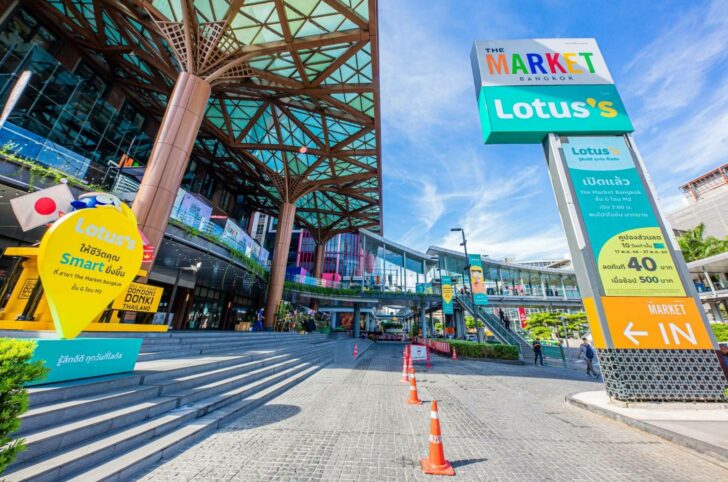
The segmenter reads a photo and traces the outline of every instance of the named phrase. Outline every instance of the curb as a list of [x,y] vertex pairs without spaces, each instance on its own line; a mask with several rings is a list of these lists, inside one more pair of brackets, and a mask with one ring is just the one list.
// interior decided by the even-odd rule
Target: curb
[[[497,363],[510,365],[521,366],[525,366],[526,362],[519,360],[506,360],[502,359],[482,358],[467,357],[458,355],[458,359],[461,360],[471,361],[484,362]],[[444,358],[450,359],[450,357],[443,355]]]
[[709,455],[728,463],[728,449],[706,442],[636,419],[583,402],[573,397],[578,393],[573,393],[565,396],[565,402],[569,405],[583,409],[602,416],[625,424],[631,427],[659,437],[681,446],[698,452],[702,455]]

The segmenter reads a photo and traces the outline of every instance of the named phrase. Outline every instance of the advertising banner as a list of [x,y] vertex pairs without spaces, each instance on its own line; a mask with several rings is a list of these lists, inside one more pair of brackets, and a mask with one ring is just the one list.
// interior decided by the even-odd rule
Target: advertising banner
[[156,312],[162,296],[164,288],[132,282],[127,290],[115,299],[112,305],[112,309],[117,310],[140,312],[147,312],[151,313]]
[[223,240],[227,239],[237,244],[242,240],[244,230],[241,228],[234,222],[228,218],[225,223],[223,235]]
[[259,254],[258,259],[261,264],[264,265],[266,264],[269,258],[269,251],[261,247],[259,251]]
[[65,381],[133,371],[143,340],[139,338],[78,338],[71,340],[45,339],[35,339],[36,347],[31,361],[43,361],[45,366],[50,370],[47,377],[27,384],[27,386]]
[[525,329],[527,326],[527,315],[525,307],[519,307],[517,311],[518,311],[519,320],[521,325],[521,328]]
[[486,291],[486,286],[483,271],[481,258],[480,254],[468,254],[468,262],[470,266],[470,278],[473,297],[475,305],[488,305],[489,303]]
[[202,230],[205,222],[208,221],[212,213],[212,208],[190,193],[185,193],[180,196],[178,192],[178,203],[172,213],[172,217],[188,225]]
[[588,237],[597,261],[597,270],[606,296],[686,296],[676,267],[668,248],[646,188],[623,137],[571,137],[562,145],[577,204],[582,216]]
[[130,208],[121,203],[120,210],[112,206],[81,209],[64,216],[52,225],[41,240],[38,253],[38,269],[48,304],[57,332],[61,338],[74,338],[120,294],[125,291],[137,275],[142,262],[143,249],[136,219]]
[[453,314],[453,297],[454,291],[452,283],[450,276],[441,276],[441,286],[442,304],[442,308],[443,314]]

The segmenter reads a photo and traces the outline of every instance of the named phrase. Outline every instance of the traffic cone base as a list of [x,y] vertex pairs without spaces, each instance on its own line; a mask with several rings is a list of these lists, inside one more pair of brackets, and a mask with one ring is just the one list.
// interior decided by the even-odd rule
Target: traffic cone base
[[433,400],[431,403],[430,426],[429,447],[429,457],[421,459],[421,463],[422,469],[425,474],[454,476],[455,472],[450,462],[446,460],[444,454],[442,437],[439,418],[437,401]]
[[455,474],[454,469],[450,463],[446,461],[445,464],[437,466],[430,463],[427,458],[422,458],[421,463],[422,469],[425,474],[437,475],[454,476]]

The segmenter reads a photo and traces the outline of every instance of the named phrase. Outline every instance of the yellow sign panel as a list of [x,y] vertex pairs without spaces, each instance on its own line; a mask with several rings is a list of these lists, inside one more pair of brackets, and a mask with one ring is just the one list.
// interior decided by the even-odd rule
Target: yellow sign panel
[[451,302],[453,298],[453,286],[450,284],[443,284],[441,288],[442,296],[443,299],[446,304],[452,303]]
[[138,312],[156,312],[163,293],[163,288],[139,283],[131,283],[127,290],[116,298],[111,309]]
[[122,204],[120,209],[110,206],[82,209],[66,215],[54,223],[44,236],[40,244],[38,256],[38,269],[57,333],[62,338],[74,338],[120,294],[124,292],[137,274],[142,262],[143,245],[134,215],[128,207]]
[[607,348],[605,338],[602,329],[594,300],[592,297],[583,297],[583,303],[587,317],[588,322],[592,335],[594,346],[596,348]]
[[651,349],[714,349],[713,345],[694,299],[690,297],[603,297],[602,301],[614,348]]
[[604,287],[605,293],[610,296],[685,296],[685,292],[672,256],[667,248],[667,244],[659,227],[646,227],[622,232],[609,239],[602,248],[599,254],[598,268]]

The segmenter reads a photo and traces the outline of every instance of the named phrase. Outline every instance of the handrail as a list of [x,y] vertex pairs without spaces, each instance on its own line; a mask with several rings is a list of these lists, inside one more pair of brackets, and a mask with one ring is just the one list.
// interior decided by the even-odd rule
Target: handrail
[[493,322],[479,309],[475,310],[471,304],[470,301],[461,296],[456,296],[456,300],[468,311],[485,324],[502,342],[519,347],[520,352],[521,343],[514,337],[512,332],[508,331],[503,327]]

